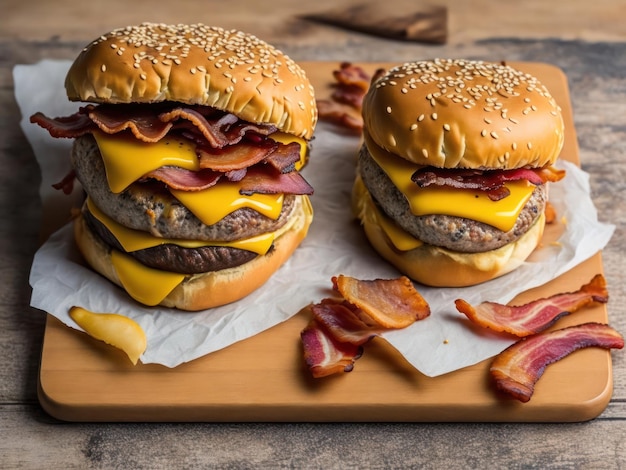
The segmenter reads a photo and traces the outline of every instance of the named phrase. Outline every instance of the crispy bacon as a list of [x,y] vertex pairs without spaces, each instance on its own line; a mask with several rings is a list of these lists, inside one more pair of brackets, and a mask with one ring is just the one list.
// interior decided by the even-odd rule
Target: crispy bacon
[[470,189],[485,192],[489,198],[495,201],[502,199],[511,193],[504,185],[504,182],[526,180],[535,185],[543,184],[548,181],[558,181],[564,177],[566,171],[554,169],[532,169],[492,170],[458,169],[444,169],[427,166],[415,171],[411,178],[419,187],[438,186],[446,186],[461,189]]
[[279,143],[266,138],[262,143],[254,144],[243,142],[238,143],[240,144],[215,149],[207,147],[197,147],[197,152],[199,156],[199,164],[200,168],[205,168],[223,172],[238,170],[249,167],[260,162],[274,152],[279,147]]
[[312,195],[314,190],[299,172],[295,171],[287,173],[282,173],[267,165],[255,165],[247,170],[245,177],[240,180],[240,193],[243,195],[250,195],[254,193],[265,194],[279,194],[277,193],[304,195]]
[[157,142],[166,136],[173,126],[172,121],[161,121],[152,109],[146,106],[118,104],[119,105],[100,105],[98,106],[90,105],[78,112],[86,112],[89,117],[98,127],[102,131],[108,134],[115,134],[126,130],[130,130],[135,138],[143,141],[152,143]]
[[62,117],[50,118],[46,116],[41,112],[37,112],[30,117],[30,122],[38,125],[49,132],[50,135],[55,138],[76,138],[88,133],[93,132],[97,129],[97,125],[90,119],[88,115],[77,113],[70,116]]
[[407,327],[415,321],[426,317],[431,313],[428,304],[416,291],[412,283],[408,278],[403,276],[397,279],[387,280],[380,279],[374,280],[359,280],[348,276],[340,275],[332,278],[333,286],[342,296],[346,300],[367,314],[373,324],[377,324],[384,328],[395,329]]
[[[130,104],[104,105],[87,105],[71,116],[51,119],[38,112],[30,120],[48,130],[53,137],[75,138],[99,130],[110,134],[126,132],[145,142],[157,142],[170,132],[174,132],[195,143],[201,170],[197,172],[171,167],[161,168],[144,175],[143,179],[154,178],[175,189],[195,191],[212,187],[223,175],[230,181],[245,181],[241,194],[265,193],[312,194],[314,189],[295,170],[295,163],[300,160],[300,144],[295,142],[284,144],[266,137],[277,131],[275,126],[250,123],[240,120],[235,115],[204,106],[181,106],[175,103],[164,103],[155,105]],[[73,175],[69,175],[66,179],[56,184],[54,188],[72,191]]]
[[188,191],[197,191],[209,188],[213,186],[219,181],[223,174],[209,169],[205,169],[198,171],[187,170],[179,167],[162,167],[148,173],[144,178],[151,178],[162,182],[172,189]]
[[263,162],[270,165],[274,168],[282,173],[287,173],[295,169],[295,164],[300,161],[301,157],[300,150],[300,144],[296,142],[292,142],[288,144],[279,144],[277,149],[269,155]]
[[363,120],[358,114],[353,112],[349,106],[330,100],[317,100],[317,106],[320,119],[330,122],[355,132],[360,133],[363,128]]
[[356,87],[363,92],[367,92],[371,81],[371,76],[360,67],[349,62],[341,62],[339,68],[339,69],[333,71],[333,75],[338,85],[343,85]]
[[74,184],[76,177],[75,170],[71,169],[68,173],[60,182],[52,184],[52,187],[57,190],[62,190],[64,194],[68,195],[72,193],[74,188]]
[[578,349],[589,347],[598,347],[608,349],[621,349],[624,345],[623,337],[616,331],[608,325],[597,323],[585,323],[578,325],[549,332],[542,333],[522,339],[511,346],[496,356],[490,367],[490,373],[498,389],[508,394],[522,402],[528,402],[533,395],[535,385],[544,372],[547,366],[565,357]]
[[383,69],[377,70],[373,78],[360,67],[349,62],[342,62],[338,70],[333,71],[334,82],[330,99],[323,99],[317,100],[318,114],[321,119],[338,125],[354,132],[360,133],[363,128],[363,122],[360,114],[364,97],[368,90],[371,82],[384,73]]
[[199,131],[212,148],[222,148],[230,143],[226,137],[221,131],[222,127],[234,124],[238,121],[237,117],[231,114],[225,114],[216,120],[209,121],[198,109],[177,107],[165,112],[158,114],[158,119],[164,123],[172,123],[180,119],[186,120],[193,124],[196,130]]
[[304,360],[313,377],[318,378],[338,373],[352,371],[355,362],[362,354],[362,347],[351,343],[338,341],[313,319],[309,324],[301,333],[301,338],[304,349]]
[[217,148],[236,144],[246,137],[253,134],[266,136],[276,131],[276,127],[272,125],[255,124],[239,120],[235,115],[204,106],[182,106],[176,103],[164,103],[160,104],[114,104],[89,105],[81,108],[73,115],[65,117],[49,118],[41,113],[36,113],[29,119],[47,130],[55,138],[74,138],[99,130],[110,135],[128,130],[139,140],[152,143],[157,142],[166,136],[170,131],[174,130],[199,145],[207,145]]
[[557,294],[550,297],[536,300],[520,306],[509,306],[491,302],[484,302],[477,306],[473,306],[460,298],[455,301],[457,310],[465,315],[475,324],[500,332],[506,332],[521,337],[528,336],[543,331],[552,325],[561,317],[578,310],[595,302],[602,303],[608,302],[608,293],[604,277],[599,273],[588,283],[584,285],[577,291]]
[[418,320],[425,318],[430,314],[429,306],[406,277],[389,280],[364,281],[342,275],[332,278],[333,288],[345,297],[341,299],[326,298],[308,308],[313,318],[301,334],[306,364],[314,377],[321,377],[335,373],[352,371],[355,360],[361,356],[363,345],[386,330],[404,328]]

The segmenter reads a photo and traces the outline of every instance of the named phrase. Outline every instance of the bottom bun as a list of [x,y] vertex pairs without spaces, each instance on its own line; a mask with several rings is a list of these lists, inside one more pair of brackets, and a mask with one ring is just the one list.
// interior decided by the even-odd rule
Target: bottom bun
[[[312,208],[307,195],[296,198],[298,206],[294,208],[291,220],[280,230],[271,250],[265,255],[257,257],[243,265],[223,270],[188,276],[169,293],[158,305],[190,311],[196,311],[221,306],[242,299],[264,284],[292,254],[306,236],[313,217]],[[81,215],[75,220],[74,227],[75,239],[79,250],[89,265],[97,272],[119,286],[123,287],[112,263],[111,248],[92,232]]]
[[423,244],[409,251],[401,251],[394,247],[381,227],[376,221],[376,217],[366,216],[373,213],[373,202],[368,192],[366,195],[356,190],[352,197],[359,200],[352,203],[362,225],[367,238],[375,250],[401,272],[415,281],[425,285],[436,287],[464,287],[479,284],[509,273],[519,267],[530,255],[539,244],[542,238],[545,225],[545,213],[541,215],[525,234],[516,241],[491,251],[474,253],[462,253],[427,244]]

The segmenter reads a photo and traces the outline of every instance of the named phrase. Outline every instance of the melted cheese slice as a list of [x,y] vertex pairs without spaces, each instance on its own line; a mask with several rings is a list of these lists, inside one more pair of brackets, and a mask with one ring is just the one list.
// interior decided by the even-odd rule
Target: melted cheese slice
[[497,201],[493,201],[485,194],[479,191],[461,190],[452,188],[436,187],[420,188],[411,179],[411,175],[421,167],[399,157],[393,155],[374,145],[368,146],[371,156],[408,200],[412,214],[417,216],[438,214],[461,217],[474,220],[488,224],[506,232],[513,228],[520,213],[534,190],[535,186],[525,180],[504,183],[510,192],[509,196]]
[[185,139],[167,136],[156,143],[149,143],[141,141],[131,136],[119,134],[111,135],[95,131],[94,135],[104,162],[109,186],[112,192],[119,193],[144,175],[163,166],[175,166],[194,171],[200,170],[199,164],[194,145]]
[[[105,166],[109,186],[112,192],[120,193],[131,184],[146,174],[163,166],[175,166],[194,171],[200,170],[194,144],[187,140],[169,136],[155,143],[148,143],[138,140],[131,136],[110,135],[97,131],[94,136],[99,147]],[[284,198],[283,194],[255,194],[248,196],[240,194],[238,183],[221,182],[217,185],[202,191],[190,191],[170,190],[172,194],[201,220],[208,225],[213,225],[235,210],[242,208],[251,208],[274,220],[279,217]],[[305,164],[307,144],[304,140],[286,133],[275,132],[271,137],[275,140],[285,144],[295,141],[300,144],[300,162],[295,165],[299,169]]]
[[376,207],[370,195],[360,177],[357,177],[353,190],[359,212],[358,217],[366,223],[370,223],[379,226],[393,246],[400,251],[410,251],[424,244],[423,242],[405,231],[400,227],[390,218]]
[[199,191],[192,191],[170,190],[171,194],[177,199],[204,223],[208,225],[213,225],[235,210],[243,208],[251,208],[266,216],[276,220],[280,215],[284,198],[284,194],[254,194],[249,196],[241,195],[239,191],[239,184],[230,182],[222,182],[210,188]]
[[204,246],[226,246],[251,251],[261,255],[266,254],[274,241],[275,237],[275,232],[267,233],[246,239],[229,242],[207,242],[199,240],[185,240],[179,239],[157,238],[146,232],[138,230],[130,229],[118,223],[104,213],[88,198],[87,205],[90,212],[103,224],[104,224],[120,243],[126,252],[131,252],[149,248],[163,244],[174,244],[186,248],[196,248]]
[[175,273],[163,271],[147,267],[132,257],[116,250],[112,250],[111,254],[113,266],[123,287],[132,298],[145,305],[150,306],[158,305],[166,296],[184,280],[185,276],[184,274]]

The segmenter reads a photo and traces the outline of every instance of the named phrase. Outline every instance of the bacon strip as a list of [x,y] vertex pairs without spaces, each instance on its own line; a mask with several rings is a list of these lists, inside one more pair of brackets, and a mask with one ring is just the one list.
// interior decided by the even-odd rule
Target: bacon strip
[[332,278],[334,289],[346,296],[342,299],[324,299],[319,303],[308,307],[313,319],[301,334],[306,364],[314,377],[321,377],[335,373],[352,371],[355,360],[361,356],[363,345],[374,337],[390,329],[404,328],[430,314],[429,306],[406,277],[390,280],[363,281],[342,275]]
[[30,117],[30,122],[38,125],[49,132],[50,135],[55,138],[76,138],[88,133],[96,131],[97,127],[87,115],[76,113],[70,116],[64,117],[50,118],[46,116],[41,112],[37,112]]
[[136,138],[145,142],[153,143],[158,141],[165,137],[173,126],[173,123],[168,121],[161,121],[155,113],[154,109],[145,106],[133,105],[125,105],[100,105],[98,106],[90,105],[82,109],[78,112],[86,112],[89,117],[98,127],[102,131],[108,134],[115,134],[123,131],[129,129]]
[[72,193],[74,188],[74,183],[76,178],[76,174],[75,170],[71,169],[68,173],[60,182],[52,184],[52,187],[57,190],[62,190],[64,194],[68,195]]
[[348,276],[340,275],[332,278],[333,286],[342,296],[346,300],[367,314],[371,323],[383,328],[394,329],[404,328],[416,321],[427,317],[430,313],[429,305],[416,291],[411,281],[406,277],[389,280],[378,279],[374,280],[359,280]]
[[265,139],[262,143],[256,144],[241,142],[236,145],[232,145],[216,149],[205,147],[197,147],[200,168],[205,168],[217,171],[226,172],[246,168],[260,162],[274,152],[279,146],[279,144],[269,139]]
[[423,167],[416,171],[410,178],[420,187],[437,186],[446,186],[461,189],[471,189],[485,192],[492,200],[496,201],[508,196],[510,192],[504,186],[504,182],[526,180],[535,185],[543,184],[548,181],[557,181],[563,178],[565,174],[564,170],[533,169],[489,170],[457,169],[446,169],[431,167]]
[[339,69],[333,71],[334,83],[330,99],[317,100],[317,106],[320,119],[333,123],[359,134],[363,128],[363,121],[360,114],[364,97],[368,90],[371,82],[384,73],[383,69],[377,70],[373,78],[360,67],[349,62],[342,62]]
[[314,191],[312,187],[299,172],[295,171],[287,173],[281,173],[268,165],[256,165],[247,170],[245,177],[240,181],[240,193],[243,195],[250,195],[254,193],[265,194],[277,194],[279,193],[301,195],[312,195]]
[[535,385],[544,372],[547,366],[565,357],[578,349],[589,347],[598,347],[606,349],[621,349],[624,345],[623,337],[616,331],[608,325],[597,323],[587,323],[549,332],[545,332],[520,340],[495,357],[490,368],[490,373],[498,389],[508,394],[522,402],[528,402],[533,395]]
[[475,324],[500,332],[506,332],[522,338],[545,330],[563,316],[576,311],[595,302],[602,303],[608,302],[608,292],[606,288],[606,282],[602,274],[598,274],[588,283],[584,285],[577,291],[557,294],[550,297],[536,300],[520,306],[509,306],[491,302],[484,302],[477,306],[473,306],[461,298],[454,301],[458,311],[464,314]]
[[114,104],[89,105],[81,108],[71,116],[52,118],[47,117],[41,113],[35,113],[29,120],[48,130],[51,136],[58,138],[75,138],[88,133],[92,133],[98,129],[110,135],[128,130],[139,140],[152,143],[157,142],[174,129],[197,144],[218,148],[236,144],[244,138],[254,134],[266,136],[276,131],[276,127],[272,125],[255,124],[239,120],[235,115],[204,106],[181,106],[175,103],[156,104]]
[[304,361],[314,378],[318,378],[338,373],[352,371],[355,362],[362,354],[362,347],[354,344],[337,341],[334,337],[328,334],[326,330],[313,320],[309,324],[301,333],[301,338],[304,349]]
[[363,130],[363,120],[359,115],[350,111],[350,107],[344,104],[329,100],[321,100],[321,99],[316,102],[320,119],[333,123],[352,131],[359,133]]
[[229,143],[226,137],[221,131],[222,127],[234,124],[239,119],[231,114],[225,114],[220,118],[211,122],[205,118],[205,116],[196,109],[178,107],[166,112],[160,113],[157,118],[164,123],[171,123],[180,119],[184,119],[192,123],[195,127],[204,137],[211,147],[217,148],[221,148],[225,146]]
[[209,188],[213,186],[219,181],[223,174],[209,169],[205,169],[198,171],[192,171],[177,167],[162,167],[148,173],[144,178],[151,178],[162,182],[172,189],[188,191],[197,191]]

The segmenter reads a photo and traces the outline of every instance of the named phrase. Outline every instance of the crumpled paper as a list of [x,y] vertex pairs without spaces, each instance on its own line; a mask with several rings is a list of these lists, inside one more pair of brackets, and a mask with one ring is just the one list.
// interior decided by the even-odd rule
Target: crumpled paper
[[[50,236],[35,255],[30,276],[32,291],[31,305],[53,315],[70,327],[78,328],[68,316],[70,306],[78,305],[96,312],[114,312],[129,316],[140,324],[148,337],[148,346],[141,358],[142,363],[158,363],[170,368],[195,359],[261,332],[293,316],[305,306],[329,296],[332,275],[344,274],[363,279],[398,277],[398,272],[379,257],[368,245],[360,228],[352,216],[349,203],[359,142],[358,138],[338,133],[324,122],[318,126],[310,160],[302,173],[316,190],[312,199],[315,217],[308,236],[292,257],[265,285],[245,299],[227,306],[196,313],[183,313],[165,309],[143,307],[133,301],[120,289],[85,267],[74,245],[70,225],[63,225],[70,203],[66,196],[62,202],[49,185],[64,175],[67,170],[70,140],[50,138],[46,132],[27,121],[36,110],[51,116],[68,115],[79,106],[67,102],[62,83],[70,62],[44,61],[33,65],[14,67],[16,98],[22,112],[22,127],[42,168],[41,194],[44,211],[55,213],[55,224],[62,227]],[[567,171],[566,179],[550,187],[550,198],[559,215],[567,220],[566,228],[557,243],[544,244],[522,267],[510,274],[475,287],[463,288],[430,288],[418,285],[418,289],[431,306],[431,316],[403,330],[388,332],[383,335],[412,365],[427,376],[437,376],[477,363],[498,353],[513,342],[488,332],[470,328],[454,307],[454,299],[463,298],[473,304],[486,300],[507,303],[519,293],[547,282],[592,256],[606,245],[614,232],[615,226],[599,222],[590,194],[588,175],[573,164],[562,160],[558,165]]]

